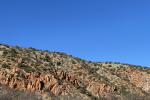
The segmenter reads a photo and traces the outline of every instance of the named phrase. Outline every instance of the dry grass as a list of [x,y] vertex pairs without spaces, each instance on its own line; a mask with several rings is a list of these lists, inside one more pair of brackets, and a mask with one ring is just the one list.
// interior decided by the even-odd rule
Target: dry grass
[[0,85],[0,100],[41,100],[40,96],[39,96],[34,93],[21,91],[14,90],[2,85]]

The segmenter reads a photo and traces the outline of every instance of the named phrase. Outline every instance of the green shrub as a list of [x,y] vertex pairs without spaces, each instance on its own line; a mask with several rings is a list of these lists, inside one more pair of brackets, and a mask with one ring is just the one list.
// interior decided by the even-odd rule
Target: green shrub
[[10,66],[4,63],[2,64],[2,68],[10,68]]
[[23,69],[27,72],[36,72],[34,71],[36,70],[31,67],[27,65],[22,64],[18,64],[18,68],[19,67]]

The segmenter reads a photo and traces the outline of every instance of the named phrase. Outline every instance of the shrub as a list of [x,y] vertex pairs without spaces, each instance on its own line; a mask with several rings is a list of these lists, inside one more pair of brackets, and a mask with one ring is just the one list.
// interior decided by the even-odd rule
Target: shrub
[[27,65],[21,64],[22,63],[18,64],[18,68],[19,67],[23,69],[27,72],[34,72],[36,70],[31,67]]
[[0,66],[2,66],[2,68],[10,68],[10,66],[4,63]]

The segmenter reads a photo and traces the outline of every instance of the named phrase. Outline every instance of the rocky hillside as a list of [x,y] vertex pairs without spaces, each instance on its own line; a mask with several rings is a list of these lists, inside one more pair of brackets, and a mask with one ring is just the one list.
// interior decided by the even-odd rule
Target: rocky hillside
[[[118,63],[106,62],[93,62],[87,61],[58,52],[52,52],[37,50],[33,48],[21,48],[17,46],[14,47],[0,44],[0,84],[4,87],[8,88],[1,88],[6,91],[13,90],[13,95],[21,95],[22,93],[27,94],[33,94],[33,99],[31,95],[25,97],[28,97],[28,100],[32,99],[39,100],[80,100],[150,100],[150,69],[138,66],[131,65]],[[21,98],[16,100],[24,100],[24,96],[18,96]],[[4,96],[1,93],[0,98]],[[9,96],[9,94],[4,94]],[[16,96],[11,96],[14,97]]]

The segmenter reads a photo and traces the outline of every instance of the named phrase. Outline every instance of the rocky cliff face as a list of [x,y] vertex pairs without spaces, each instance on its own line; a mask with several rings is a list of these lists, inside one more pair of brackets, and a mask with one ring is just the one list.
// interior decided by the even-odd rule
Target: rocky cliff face
[[15,47],[4,45],[0,45],[0,83],[11,88],[15,90],[22,91],[27,91],[33,93],[38,93],[41,97],[41,99],[46,100],[54,99],[54,98],[66,100],[66,96],[69,100],[69,98],[79,100],[77,99],[90,100],[119,100],[146,100],[150,99],[150,69],[126,64],[115,63],[107,62],[103,63],[97,62],[90,62],[64,54],[65,53],[54,52],[42,51],[31,48],[25,48]]

